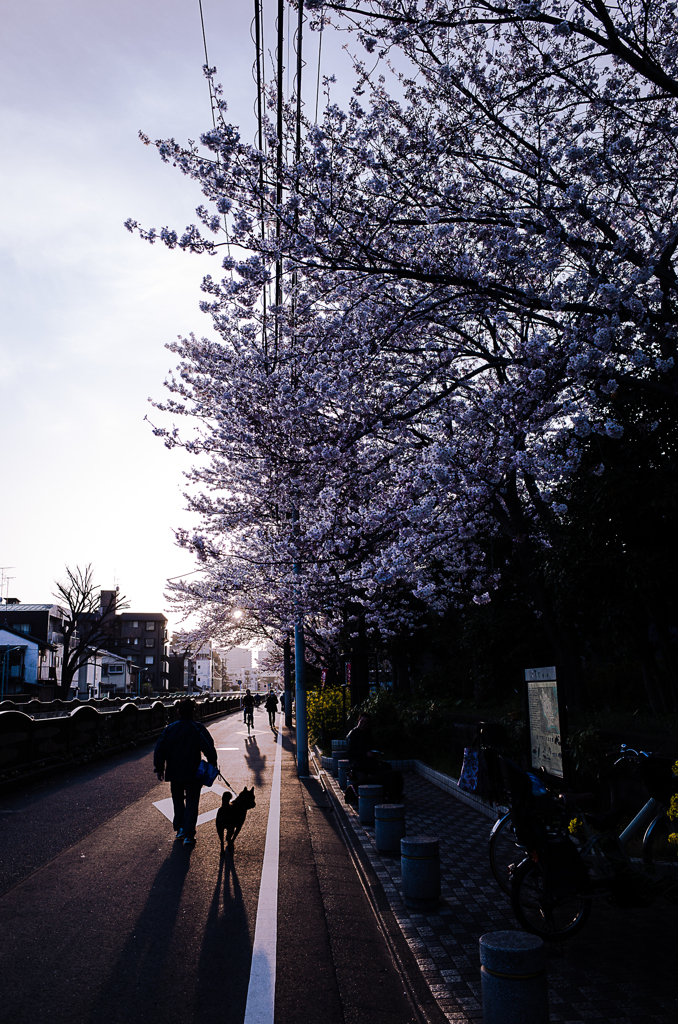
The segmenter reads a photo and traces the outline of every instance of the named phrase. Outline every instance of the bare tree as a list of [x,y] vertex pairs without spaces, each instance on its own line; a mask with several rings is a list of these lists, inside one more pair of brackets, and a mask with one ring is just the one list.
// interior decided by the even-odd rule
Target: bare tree
[[72,569],[66,565],[66,579],[55,583],[54,596],[66,613],[63,626],[63,660],[59,695],[62,699],[67,698],[76,673],[91,657],[93,651],[109,642],[114,637],[116,622],[116,611],[129,606],[125,597],[117,596],[103,608],[100,588],[94,583],[92,565],[88,564],[84,567],[77,566]]

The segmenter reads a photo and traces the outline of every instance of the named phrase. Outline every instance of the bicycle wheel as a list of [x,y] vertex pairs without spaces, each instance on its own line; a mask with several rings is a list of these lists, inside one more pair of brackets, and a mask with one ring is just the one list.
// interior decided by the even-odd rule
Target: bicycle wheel
[[666,814],[662,813],[651,822],[645,834],[643,841],[643,864],[655,874],[670,878],[678,883],[678,847],[668,842],[668,836],[673,833],[678,832],[678,822],[671,822]]
[[497,821],[493,827],[489,838],[488,849],[490,866],[495,879],[503,891],[510,897],[511,891],[511,870],[523,861],[527,851],[517,841],[509,813]]
[[556,941],[571,937],[584,927],[591,911],[591,899],[577,893],[572,893],[556,896],[547,895],[544,884],[544,876],[542,866],[528,859],[522,862],[513,874],[511,893],[511,907],[518,921],[525,930],[541,937],[546,941]]

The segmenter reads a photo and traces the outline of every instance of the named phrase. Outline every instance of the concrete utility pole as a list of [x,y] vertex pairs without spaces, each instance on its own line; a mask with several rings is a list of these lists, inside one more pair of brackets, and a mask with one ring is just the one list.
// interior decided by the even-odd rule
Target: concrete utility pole
[[305,677],[305,645],[303,623],[299,619],[295,624],[295,690],[296,724],[297,766],[298,775],[303,776],[308,775],[309,768],[308,749],[308,736]]
[[291,646],[289,636],[285,639],[283,651],[284,681],[283,708],[285,716],[285,724],[287,728],[291,728],[292,724],[292,691],[291,668]]
[[[295,697],[296,719],[297,769],[299,776],[307,776],[309,771],[305,659],[305,643],[303,617],[299,614],[295,623]],[[303,62],[302,60],[303,0],[298,1],[298,22],[296,44],[297,67],[296,72],[296,126],[295,157],[298,165],[301,157],[301,112],[302,100],[301,95]],[[279,79],[282,85],[282,74]]]

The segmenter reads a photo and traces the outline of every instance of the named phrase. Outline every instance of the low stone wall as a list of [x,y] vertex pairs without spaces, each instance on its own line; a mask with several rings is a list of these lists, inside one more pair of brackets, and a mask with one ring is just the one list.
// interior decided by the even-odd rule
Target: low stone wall
[[493,820],[503,816],[508,811],[508,807],[487,801],[465,790],[459,788],[457,779],[433,769],[421,761],[415,759],[413,763],[415,772],[420,775],[455,798],[468,805]]
[[[149,739],[158,734],[177,717],[176,701],[156,700],[150,703],[133,702],[101,700],[95,703],[65,702],[59,709],[52,707],[46,714],[30,713],[31,704],[41,704],[36,701],[23,706],[22,710],[6,707],[11,702],[0,703],[0,782],[29,773],[34,769],[75,760],[87,754],[117,749],[138,740]],[[239,697],[230,695],[196,700],[195,719],[204,721],[239,710]]]

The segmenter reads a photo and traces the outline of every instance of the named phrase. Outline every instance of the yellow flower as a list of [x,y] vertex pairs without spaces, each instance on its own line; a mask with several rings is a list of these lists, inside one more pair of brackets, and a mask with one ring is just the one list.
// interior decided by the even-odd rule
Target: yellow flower
[[678,776],[678,761],[676,761],[672,767],[672,770],[673,774]]
[[671,798],[669,808],[667,813],[670,820],[678,819],[678,794],[674,794]]
[[668,842],[675,845],[678,845],[678,833],[673,833],[668,835]]
[[[576,817],[570,821],[568,826],[568,830],[571,835],[574,835],[582,825],[582,820]],[[678,810],[677,815],[678,817]]]

